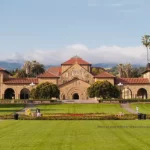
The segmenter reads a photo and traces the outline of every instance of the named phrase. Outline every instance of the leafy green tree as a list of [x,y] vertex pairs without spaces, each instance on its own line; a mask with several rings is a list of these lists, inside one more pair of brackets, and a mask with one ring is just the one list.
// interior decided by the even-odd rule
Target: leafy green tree
[[23,68],[21,69],[25,70],[26,73],[28,77],[35,77],[40,74],[44,72],[45,70],[44,65],[39,63],[40,62],[38,62],[34,60],[35,61],[26,61],[24,64]]
[[47,82],[39,84],[36,88],[32,89],[30,93],[30,98],[37,99],[51,99],[53,97],[59,98],[60,91],[59,90],[57,85]]
[[120,94],[120,90],[115,86],[110,83],[111,82],[105,81],[98,81],[96,82],[90,86],[87,90],[87,92],[89,96],[90,97],[92,98],[97,97],[105,99],[110,98],[119,98]]
[[100,67],[92,67],[92,71],[91,69],[92,74],[97,75],[105,71],[105,69]]
[[44,66],[45,65],[38,63],[40,62],[34,61],[32,61],[32,67],[31,72],[34,77],[35,77],[40,74],[44,72],[45,71]]
[[25,71],[26,70],[21,69],[19,70],[18,70],[14,76],[14,77],[19,78],[23,78],[27,77],[27,75]]

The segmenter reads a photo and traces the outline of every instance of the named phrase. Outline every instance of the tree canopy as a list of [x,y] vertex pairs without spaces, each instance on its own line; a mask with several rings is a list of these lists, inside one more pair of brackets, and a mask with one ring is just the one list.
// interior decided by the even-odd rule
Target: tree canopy
[[110,72],[116,76],[125,78],[140,77],[142,76],[142,72],[144,72],[146,68],[144,67],[134,67],[133,65],[129,64],[118,64],[118,65],[110,69],[109,72]]
[[14,77],[19,78],[31,77],[35,77],[40,74],[44,72],[45,70],[44,65],[39,63],[40,62],[34,61],[25,61],[25,62],[22,68],[21,69],[17,69],[12,71],[10,71]]
[[36,88],[32,89],[30,93],[30,98],[37,99],[51,99],[53,97],[59,98],[60,91],[59,90],[57,85],[47,82],[46,82],[39,84]]
[[120,94],[120,92],[118,88],[110,83],[111,82],[105,81],[98,81],[96,82],[90,86],[87,90],[87,92],[89,96],[89,97],[93,98],[96,97],[105,99],[110,98],[119,98]]
[[97,75],[105,71],[105,69],[100,67],[92,67],[92,71],[91,69],[92,74]]

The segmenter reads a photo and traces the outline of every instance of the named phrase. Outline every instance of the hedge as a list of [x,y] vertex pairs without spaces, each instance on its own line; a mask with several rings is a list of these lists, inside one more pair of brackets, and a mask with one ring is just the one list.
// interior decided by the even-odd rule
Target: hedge
[[[97,115],[91,114],[93,115],[81,114],[83,115],[79,114],[72,114],[68,115],[64,114],[65,115],[52,115],[46,116],[36,117],[23,115],[19,115],[19,120],[134,120],[138,119],[138,115],[136,114],[126,114],[122,116],[114,115]],[[14,119],[14,115],[2,115],[4,116],[0,116],[0,119]],[[147,117],[147,119],[150,119],[150,114],[148,114]]]

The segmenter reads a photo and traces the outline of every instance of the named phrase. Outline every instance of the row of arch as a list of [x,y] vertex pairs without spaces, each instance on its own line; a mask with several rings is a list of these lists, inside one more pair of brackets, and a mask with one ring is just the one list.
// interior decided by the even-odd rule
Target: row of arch
[[137,98],[146,99],[148,98],[148,94],[146,89],[142,88],[140,88],[137,92],[137,93],[133,98],[133,94],[131,90],[132,89],[127,88],[125,89],[123,89],[122,92],[122,98],[125,99]]
[[[5,90],[4,95],[4,99],[15,99],[15,95],[16,97],[15,92],[12,88],[9,88]],[[21,90],[20,93],[20,99],[29,99],[29,95],[30,93],[29,89],[25,88]]]
[[[132,89],[127,88],[125,89],[123,89],[122,92],[122,98],[125,99],[137,98],[146,99],[148,98],[147,90],[143,88],[140,88],[137,92],[137,93],[133,98],[133,94],[131,90]],[[11,88],[9,88],[5,90],[4,95],[4,99],[12,99],[14,98],[15,100],[15,91]],[[29,99],[30,92],[29,89],[25,88],[21,90],[20,93],[20,99]],[[79,99],[79,95],[78,93],[74,93],[72,96],[72,99]],[[63,95],[63,99],[65,99],[65,95]]]

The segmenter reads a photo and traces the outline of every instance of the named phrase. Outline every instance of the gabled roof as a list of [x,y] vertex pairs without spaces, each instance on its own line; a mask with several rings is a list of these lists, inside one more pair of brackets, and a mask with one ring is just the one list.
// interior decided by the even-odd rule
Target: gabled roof
[[149,82],[148,78],[116,78],[115,80],[115,84],[117,84],[121,82],[123,84],[149,84]]
[[76,63],[80,64],[81,65],[92,65],[81,58],[77,56],[76,56],[74,57],[73,57],[67,61],[61,64],[62,65],[72,65]]
[[105,71],[99,74],[94,76],[96,78],[112,78],[116,77],[111,74]]
[[37,78],[60,78],[58,76],[50,72],[47,71],[45,72],[44,73],[37,76]]
[[9,78],[9,79],[4,81],[4,84],[31,84],[33,81],[34,84],[38,84],[38,79],[36,78]]
[[47,72],[50,72],[56,75],[56,76],[60,76],[61,72],[61,66],[57,66],[59,67],[49,67],[51,68],[47,69]]

